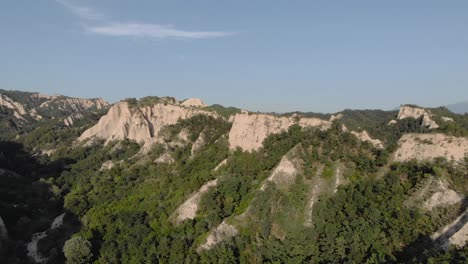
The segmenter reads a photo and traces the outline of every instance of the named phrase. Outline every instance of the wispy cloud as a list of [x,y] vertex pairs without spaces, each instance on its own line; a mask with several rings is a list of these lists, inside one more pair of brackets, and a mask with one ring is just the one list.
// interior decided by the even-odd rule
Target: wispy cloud
[[[150,38],[164,39],[165,38],[194,39],[216,38],[230,36],[236,34],[232,32],[212,31],[190,31],[178,29],[172,25],[151,24],[145,23],[137,23],[119,22],[113,21],[103,14],[90,7],[76,5],[67,0],[54,0],[69,10],[76,16],[86,23],[84,25],[85,30],[92,33],[106,36],[127,37]],[[90,22],[96,25],[89,25]]]
[[134,23],[112,23],[102,26],[97,26],[87,27],[88,31],[93,33],[110,36],[128,36],[132,37],[163,38],[192,38],[194,39],[223,37],[233,35],[234,33],[227,32],[205,31],[190,31],[180,30],[171,25],[148,24]]
[[56,2],[57,2],[65,7],[78,17],[83,20],[94,21],[103,21],[108,19],[105,15],[100,13],[94,9],[89,7],[75,5],[70,2],[66,0],[56,0]]

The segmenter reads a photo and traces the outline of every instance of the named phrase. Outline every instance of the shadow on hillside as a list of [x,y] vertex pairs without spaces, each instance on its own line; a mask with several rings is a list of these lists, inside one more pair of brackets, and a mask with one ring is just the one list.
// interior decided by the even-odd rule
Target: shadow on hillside
[[[468,198],[465,198],[462,205],[459,210],[457,214],[457,221],[452,227],[447,230],[434,241],[430,236],[424,236],[419,238],[412,243],[404,247],[400,252],[396,253],[396,258],[402,263],[425,263],[429,257],[433,256],[438,251],[443,250],[441,247],[444,243],[448,239],[458,232],[464,225],[468,223]],[[447,225],[453,223],[453,219],[451,223],[447,223]]]
[[[8,232],[8,240],[0,244],[0,263],[27,263],[27,254],[25,245],[31,238],[32,234],[48,230],[54,218],[63,213],[63,194],[54,193],[54,188],[48,179],[57,179],[63,171],[68,170],[70,164],[75,163],[75,160],[63,159],[52,161],[34,155],[27,151],[23,145],[16,142],[0,140],[0,214]],[[39,250],[46,252],[53,252],[56,259],[63,258],[61,251],[64,242],[75,232],[79,229],[79,222],[72,213],[68,213],[62,228],[50,233],[50,236],[39,244]]]

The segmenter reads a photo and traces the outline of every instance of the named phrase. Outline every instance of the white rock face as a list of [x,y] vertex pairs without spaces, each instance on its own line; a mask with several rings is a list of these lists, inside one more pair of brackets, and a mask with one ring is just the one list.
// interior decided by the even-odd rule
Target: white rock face
[[[63,96],[49,96],[36,93],[30,93],[26,99],[29,103],[23,104],[12,99],[4,94],[0,94],[0,107],[6,108],[12,110],[15,117],[20,120],[25,121],[27,117],[31,117],[36,120],[40,120],[44,117],[40,115],[39,116],[38,111],[52,109],[66,111],[75,111],[77,116],[81,111],[90,110],[100,110],[110,105],[107,102],[101,98],[93,99],[72,98]],[[73,122],[73,118],[78,119],[78,116],[73,117],[73,115],[63,121],[68,127],[70,122]]]
[[175,161],[172,156],[168,153],[165,153],[155,160],[155,163],[162,164],[171,164],[175,162]]
[[229,134],[229,142],[231,150],[239,147],[244,150],[248,151],[257,150],[263,146],[263,142],[269,135],[286,131],[292,124],[298,124],[303,127],[318,127],[322,129],[327,129],[331,127],[331,122],[316,118],[305,118],[281,117],[264,114],[245,114],[241,113],[234,116],[233,124]]
[[267,182],[271,182],[275,183],[279,187],[284,186],[286,187],[292,185],[295,181],[296,177],[299,173],[301,168],[301,161],[294,157],[297,151],[301,151],[301,145],[297,145],[292,149],[284,156],[276,167],[262,185],[260,190],[264,191],[267,185]]
[[95,109],[99,110],[109,106],[108,102],[101,98],[92,99],[72,98],[61,96],[50,96],[48,101],[46,101],[37,108],[49,108],[52,104],[57,106],[61,110],[70,109],[74,111],[82,111],[95,108]]
[[181,205],[179,206],[175,212],[176,220],[177,223],[180,223],[187,219],[194,219],[196,216],[198,209],[199,204],[202,197],[205,193],[209,191],[210,188],[216,187],[218,183],[217,179],[205,183],[195,194],[194,194]]
[[178,139],[182,140],[183,141],[188,142],[190,141],[189,137],[190,135],[190,131],[189,133],[188,129],[185,128],[181,130],[178,135]]
[[397,121],[396,120],[392,120],[390,121],[389,121],[388,125],[393,125],[397,123]]
[[193,144],[191,150],[191,154],[192,156],[197,152],[201,150],[206,143],[206,137],[204,131],[202,131],[197,139]]
[[100,171],[109,170],[116,165],[114,163],[112,160],[108,160],[108,161],[103,162],[103,164],[102,164],[100,169],[98,170]]
[[449,117],[442,117],[442,120],[445,122],[454,122],[454,119]]
[[185,106],[200,107],[206,107],[206,105],[201,99],[197,98],[191,98],[182,102],[181,105]]
[[377,139],[373,139],[368,135],[367,131],[363,130],[365,131],[359,132],[351,131],[351,135],[352,134],[357,137],[360,141],[367,142],[371,143],[374,147],[382,149],[383,147],[383,145],[381,141]]
[[162,138],[159,131],[165,126],[175,124],[181,119],[187,119],[200,114],[218,118],[219,116],[215,113],[194,108],[189,108],[172,104],[162,104],[158,103],[152,106],[140,107],[130,107],[127,102],[120,102],[111,107],[106,115],[102,117],[96,125],[87,130],[77,139],[81,141],[92,138],[99,138],[104,139],[108,142],[112,140],[120,140],[127,139],[134,140],[145,145],[147,150],[151,144],[158,142],[162,142]]
[[407,118],[412,118],[417,119],[423,117],[422,123],[421,125],[430,129],[434,129],[439,127],[436,122],[432,120],[432,113],[428,110],[421,108],[409,106],[401,106],[398,115],[397,119],[399,120]]
[[443,228],[438,232],[431,236],[434,242],[440,247],[446,250],[453,246],[460,248],[467,244],[468,238],[468,209],[465,212],[451,223]]
[[5,95],[1,94],[0,95],[0,107],[6,108],[12,110],[15,117],[19,119],[24,119],[23,116],[24,115],[28,114],[23,106],[23,105],[18,102],[17,102]]
[[71,115],[64,119],[64,122],[65,126],[69,127],[73,126],[74,122],[79,119],[83,118],[83,114],[81,113],[76,113],[72,115]]
[[335,120],[339,120],[343,118],[343,115],[340,113],[336,115],[333,115],[331,116],[329,121],[332,122]]
[[209,250],[220,243],[233,237],[237,235],[238,231],[236,227],[227,223],[224,220],[215,230],[211,231],[211,232],[207,238],[205,243],[198,248],[199,253],[200,252],[204,250]]
[[440,133],[432,134],[412,134],[404,134],[399,141],[399,147],[394,154],[395,161],[405,162],[414,159],[419,161],[430,160],[440,157],[446,158],[448,161],[452,161],[460,162],[464,160],[464,158],[468,151],[468,139],[461,137],[448,136]]

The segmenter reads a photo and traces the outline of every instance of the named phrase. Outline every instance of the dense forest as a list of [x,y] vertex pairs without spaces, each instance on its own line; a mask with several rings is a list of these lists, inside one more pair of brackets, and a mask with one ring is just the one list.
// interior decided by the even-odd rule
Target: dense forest
[[[306,128],[294,124],[285,132],[269,135],[257,151],[230,150],[226,136],[232,124],[225,119],[199,115],[178,122],[163,129],[165,143],[154,144],[150,150],[143,152],[141,144],[130,140],[75,142],[76,138],[87,128],[96,123],[98,115],[91,115],[73,127],[66,127],[60,122],[51,120],[22,134],[15,139],[3,138],[0,144],[0,215],[8,231],[8,239],[0,243],[2,263],[30,263],[27,246],[33,235],[47,229],[47,236],[37,242],[37,249],[48,263],[359,263],[468,263],[468,247],[441,250],[430,236],[466,210],[466,200],[449,207],[442,207],[427,211],[417,205],[417,194],[428,181],[445,180],[458,193],[468,195],[468,159],[458,165],[443,159],[424,162],[394,162],[391,157],[402,134],[411,132],[430,133],[417,119],[406,119],[391,127],[385,125],[395,116],[395,112],[346,110],[342,120],[335,121],[330,129]],[[208,190],[201,198],[196,217],[178,222],[174,211],[206,183],[216,179],[217,186]],[[285,156],[297,161],[301,168],[292,183],[281,185],[267,180]],[[223,223],[235,226],[238,234],[207,249],[202,247],[210,234]],[[386,147],[381,150],[341,129],[343,124],[352,129],[366,129],[374,137],[384,140]],[[466,117],[440,111],[458,120],[455,124],[442,126],[436,131],[459,136],[467,136]],[[209,111],[219,111],[222,116],[238,113],[238,109],[214,105]],[[178,136],[188,130],[188,144],[178,144]],[[203,133],[204,145],[194,151],[193,145]],[[159,162],[159,157],[168,153],[173,159],[169,162]],[[63,224],[55,226],[51,223],[64,213]],[[41,152],[45,149],[55,149],[49,156]],[[309,199],[312,192],[316,197],[312,206]],[[138,104],[150,104],[149,99]],[[318,185],[321,191],[314,192]]]

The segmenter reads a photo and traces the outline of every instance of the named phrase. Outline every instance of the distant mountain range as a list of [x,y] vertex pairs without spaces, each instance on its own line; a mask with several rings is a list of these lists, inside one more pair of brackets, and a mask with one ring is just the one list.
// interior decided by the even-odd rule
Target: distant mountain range
[[460,114],[468,113],[468,101],[464,101],[466,102],[462,102],[449,105],[446,106],[449,110],[455,113]]

